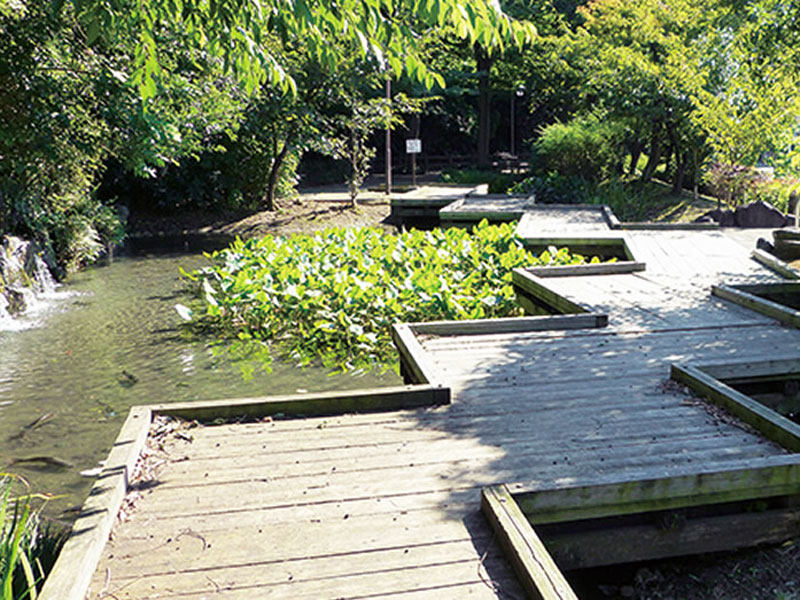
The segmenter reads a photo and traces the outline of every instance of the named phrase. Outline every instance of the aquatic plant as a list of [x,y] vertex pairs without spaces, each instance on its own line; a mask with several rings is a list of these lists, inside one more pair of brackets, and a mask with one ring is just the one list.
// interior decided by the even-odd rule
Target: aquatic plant
[[[40,560],[41,553],[37,547],[41,536],[39,530],[39,511],[33,508],[32,503],[35,498],[47,499],[40,495],[29,495],[22,497],[11,497],[12,483],[15,479],[27,485],[21,477],[0,472],[0,591],[3,600],[34,600],[37,596],[37,584],[43,581],[47,571],[52,564],[52,559],[45,568]],[[55,556],[63,543],[63,536],[50,534],[49,537],[61,539],[51,549]]]
[[184,275],[193,282],[201,301],[194,311],[182,305],[176,307],[184,318],[241,340],[270,341],[280,354],[304,364],[320,358],[324,365],[348,369],[395,364],[396,352],[391,339],[391,325],[398,322],[474,319],[520,315],[511,281],[512,270],[519,266],[579,264],[586,261],[581,255],[572,255],[565,249],[551,249],[537,257],[527,250],[515,233],[515,224],[489,225],[484,221],[471,231],[455,228],[426,231],[413,230],[394,235],[378,228],[330,229],[318,233],[235,241],[229,248],[208,255],[213,265]]

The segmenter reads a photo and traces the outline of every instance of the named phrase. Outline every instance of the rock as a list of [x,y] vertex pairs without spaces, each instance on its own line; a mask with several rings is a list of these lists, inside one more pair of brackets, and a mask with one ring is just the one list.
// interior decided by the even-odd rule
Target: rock
[[725,209],[716,209],[703,214],[695,222],[710,222],[712,221],[717,223],[723,227],[735,226],[735,221],[734,214],[732,211]]
[[737,208],[734,215],[736,226],[745,228],[766,227],[783,227],[786,223],[786,216],[779,210],[773,206],[763,201],[757,201]]
[[763,238],[758,238],[756,244],[756,248],[767,252],[773,254],[775,249],[773,244],[767,240]]
[[43,258],[41,248],[34,242],[27,241],[15,236],[5,236],[0,242],[0,306],[0,310],[3,320],[7,320],[8,315],[18,315],[24,312],[36,302],[37,294],[49,293],[55,289],[55,282],[48,267]]
[[623,585],[620,589],[620,596],[627,598],[631,598],[635,596],[635,591],[633,587],[629,585]]
[[7,303],[6,308],[7,312],[13,316],[23,313],[35,301],[35,297],[32,291],[28,288],[16,286],[7,286],[3,293]]

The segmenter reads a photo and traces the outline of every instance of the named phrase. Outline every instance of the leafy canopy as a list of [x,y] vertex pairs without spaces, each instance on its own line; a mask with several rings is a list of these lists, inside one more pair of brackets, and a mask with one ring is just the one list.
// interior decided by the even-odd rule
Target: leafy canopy
[[508,43],[523,44],[534,36],[532,25],[510,19],[493,0],[295,0],[289,3],[282,0],[137,0],[136,5],[126,0],[56,0],[57,6],[72,2],[86,31],[87,42],[91,45],[101,38],[112,38],[122,32],[132,35],[138,40],[133,58],[134,70],[132,78],[145,98],[157,93],[156,81],[163,67],[160,58],[160,26],[165,23],[176,24],[186,32],[188,45],[200,55],[208,54],[221,58],[226,67],[240,75],[251,90],[266,81],[292,91],[296,85],[268,41],[277,37],[283,43],[302,39],[315,59],[332,68],[336,66],[343,41],[392,70],[397,77],[404,72],[430,87],[443,84],[442,78],[429,70],[416,48],[415,40],[430,28],[448,28],[461,37],[490,49],[501,49]]

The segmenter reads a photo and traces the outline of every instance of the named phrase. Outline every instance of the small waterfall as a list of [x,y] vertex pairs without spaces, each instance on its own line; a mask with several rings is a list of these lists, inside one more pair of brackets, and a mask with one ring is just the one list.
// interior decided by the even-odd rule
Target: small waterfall
[[35,266],[32,274],[35,288],[38,293],[44,295],[50,294],[56,290],[56,282],[47,265],[40,255],[34,255]]
[[35,242],[30,242],[14,236],[7,236],[0,240],[0,330],[8,331],[26,328],[31,323],[23,323],[18,317],[40,310],[44,307],[43,299],[52,297],[56,289],[56,283],[47,265],[43,259],[41,250]]

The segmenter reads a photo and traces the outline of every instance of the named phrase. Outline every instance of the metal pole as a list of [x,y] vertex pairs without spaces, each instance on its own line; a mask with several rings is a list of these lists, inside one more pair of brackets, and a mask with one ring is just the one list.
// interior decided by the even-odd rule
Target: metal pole
[[[416,188],[417,185],[416,180],[416,153],[412,153],[411,157],[412,161],[412,188]],[[800,203],[797,204],[800,205]]]
[[510,107],[510,155],[513,157],[515,154],[515,120],[514,101],[516,93],[516,90],[512,90],[511,96]]
[[[385,151],[386,173],[386,194],[390,196],[392,187],[392,171],[391,136],[391,123],[387,120],[386,133],[386,147]],[[385,85],[387,105],[388,104],[387,110],[391,110],[391,78],[387,69],[386,83]]]

